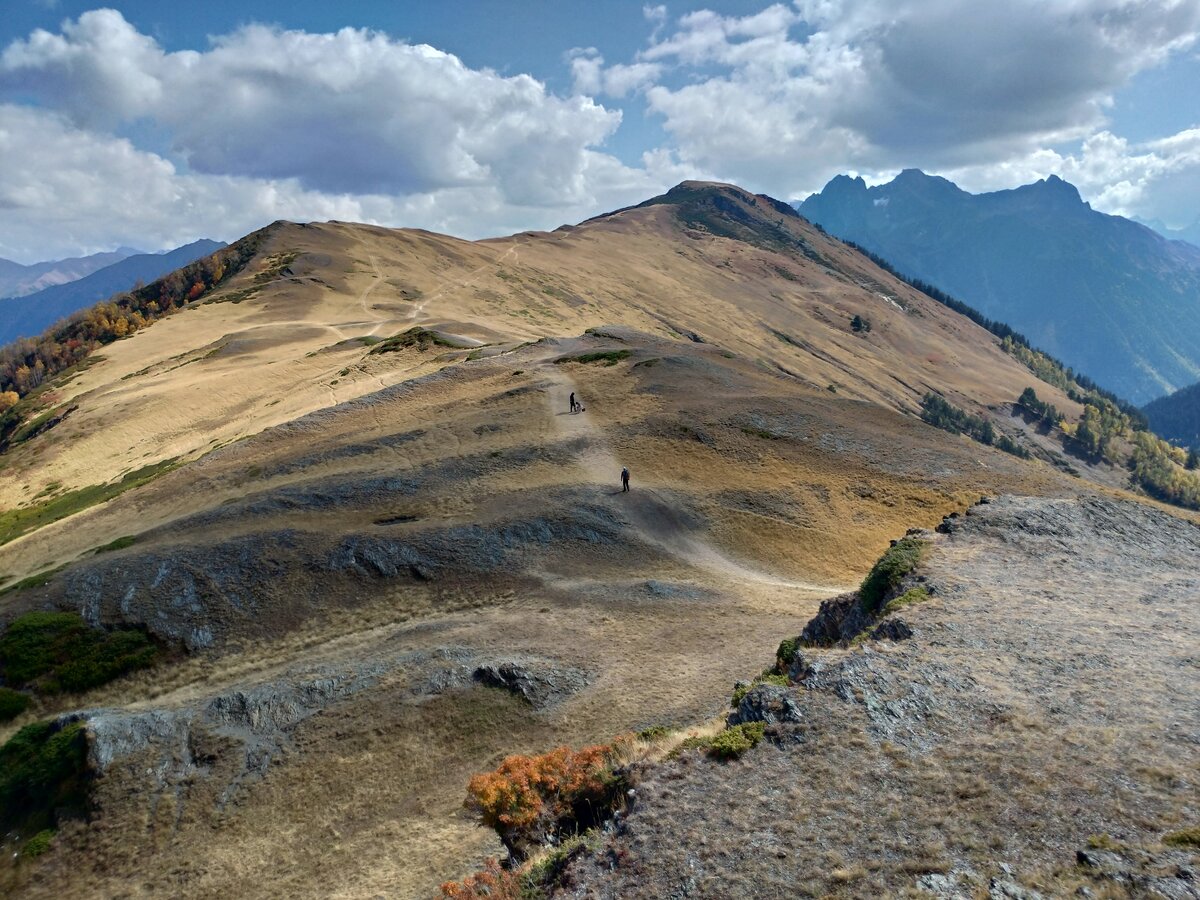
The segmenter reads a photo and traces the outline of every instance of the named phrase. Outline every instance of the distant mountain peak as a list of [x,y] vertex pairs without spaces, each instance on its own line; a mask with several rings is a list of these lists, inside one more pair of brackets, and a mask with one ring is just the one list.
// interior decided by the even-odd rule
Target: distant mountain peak
[[1036,191],[1045,196],[1053,197],[1061,201],[1081,205],[1085,205],[1077,188],[1072,184],[1064,180],[1055,174],[1051,175],[1032,184],[1016,190]]
[[842,175],[798,206],[800,213],[832,234],[865,247],[905,273],[929,283],[1026,334],[1032,341],[1107,387],[1139,404],[1194,380],[1200,364],[1200,251],[1183,242],[1170,243],[1136,222],[1092,210],[1075,186],[1056,174],[1013,189],[977,194],[966,193],[945,179],[907,168],[890,183],[853,191],[854,180]]

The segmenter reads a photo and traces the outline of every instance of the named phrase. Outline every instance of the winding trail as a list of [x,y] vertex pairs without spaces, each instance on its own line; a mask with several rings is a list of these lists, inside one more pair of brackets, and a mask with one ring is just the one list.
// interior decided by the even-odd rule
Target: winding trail
[[447,291],[455,288],[460,289],[471,286],[477,281],[480,274],[486,270],[498,267],[507,259],[511,257],[515,260],[519,260],[518,245],[515,244],[495,259],[470,271],[464,276],[458,279],[448,281],[413,306],[406,318],[414,323],[422,313],[429,302],[444,295]]
[[546,361],[539,367],[553,387],[546,394],[550,418],[559,434],[566,439],[583,439],[583,448],[577,457],[590,483],[612,485],[627,521],[645,542],[691,565],[739,582],[750,582],[832,595],[848,589],[841,586],[783,579],[730,558],[695,533],[678,510],[653,487],[635,477],[630,481],[634,486],[627,495],[617,488],[623,464],[612,451],[601,430],[586,412],[567,414],[569,393],[581,394],[573,380],[554,363]]

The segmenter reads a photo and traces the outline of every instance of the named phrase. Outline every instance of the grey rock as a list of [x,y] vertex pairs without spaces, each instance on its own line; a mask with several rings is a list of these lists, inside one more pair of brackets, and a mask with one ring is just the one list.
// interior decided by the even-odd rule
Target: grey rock
[[906,622],[901,619],[891,616],[883,621],[874,628],[870,634],[871,638],[875,640],[887,639],[893,641],[907,640],[913,637],[913,630]]
[[988,900],[1045,900],[1044,895],[1036,891],[1026,888],[1007,878],[992,878],[989,884]]
[[802,713],[790,691],[782,686],[770,684],[758,684],[753,687],[743,696],[736,709],[728,716],[727,723],[731,726],[751,722],[763,722],[769,724],[796,723],[802,721]]
[[535,708],[544,708],[560,701],[586,687],[589,681],[587,674],[581,670],[569,667],[555,667],[542,663],[510,661],[488,662],[476,667],[472,676],[475,681],[515,693]]

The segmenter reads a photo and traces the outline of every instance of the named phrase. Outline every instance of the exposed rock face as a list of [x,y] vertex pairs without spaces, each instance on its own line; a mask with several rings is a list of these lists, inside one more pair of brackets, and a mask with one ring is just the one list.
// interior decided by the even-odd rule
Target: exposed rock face
[[539,669],[527,662],[506,661],[485,663],[474,670],[473,677],[478,682],[510,691],[520,696],[533,707],[541,709],[583,689],[589,683],[586,674],[580,670],[566,667],[550,667],[543,664]]
[[870,616],[862,609],[857,592],[851,592],[823,601],[816,616],[806,625],[799,638],[802,644],[808,646],[832,646],[851,639],[867,627],[871,620]]
[[89,762],[96,773],[103,776],[118,766],[138,773],[149,796],[167,789],[179,790],[191,780],[220,777],[220,803],[230,800],[244,781],[261,777],[289,743],[291,732],[299,723],[339,700],[374,685],[386,667],[379,663],[343,671],[323,670],[214,696],[198,704],[169,709],[130,712],[100,709],[77,714],[86,720],[89,739]]
[[384,678],[404,678],[414,699],[469,688],[476,682],[512,690],[538,709],[560,701],[588,685],[587,672],[548,660],[530,657],[500,661],[486,659],[470,648],[446,647],[430,652],[408,652],[339,667],[325,666],[289,672],[270,682],[232,689],[204,699],[172,707],[135,712],[99,709],[70,714],[66,719],[86,721],[89,740],[89,765],[100,778],[118,771],[133,794],[149,800],[166,791],[180,799],[195,785],[216,796],[219,807],[236,798],[240,787],[265,775],[271,765],[291,748],[296,728],[309,718],[376,685]]
[[[513,581],[538,553],[629,553],[629,533],[615,513],[576,496],[548,496],[555,512],[513,520],[436,529],[328,535],[291,529],[268,530],[247,536],[194,541],[182,546],[147,548],[134,555],[100,556],[72,568],[46,590],[47,596],[64,607],[76,608],[92,626],[116,622],[143,626],[154,636],[192,651],[221,645],[231,632],[276,633],[294,626],[305,614],[326,608],[333,585],[352,590],[363,579],[403,579],[411,582],[446,581],[485,574]],[[406,488],[402,479],[371,479],[322,488],[319,496],[292,487],[243,503],[245,515],[273,514],[282,508],[335,508],[381,502]]]
[[744,695],[736,709],[728,717],[727,721],[730,726],[751,722],[764,722],[768,724],[791,723],[799,723],[802,718],[801,710],[789,690],[779,685],[767,684],[760,684],[753,687]]

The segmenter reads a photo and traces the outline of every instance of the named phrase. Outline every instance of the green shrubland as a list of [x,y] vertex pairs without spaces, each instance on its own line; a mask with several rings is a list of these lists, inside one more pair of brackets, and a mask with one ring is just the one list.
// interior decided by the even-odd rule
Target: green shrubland
[[914,537],[905,537],[895,542],[874,565],[860,586],[859,591],[859,598],[864,611],[877,612],[883,603],[885,596],[900,585],[905,577],[919,565],[928,545],[926,542]]
[[39,611],[25,614],[13,622],[0,637],[0,675],[9,686],[30,688],[41,694],[81,692],[101,685],[130,672],[150,666],[156,661],[159,650],[145,633],[133,629],[106,631],[88,627],[77,614]]

